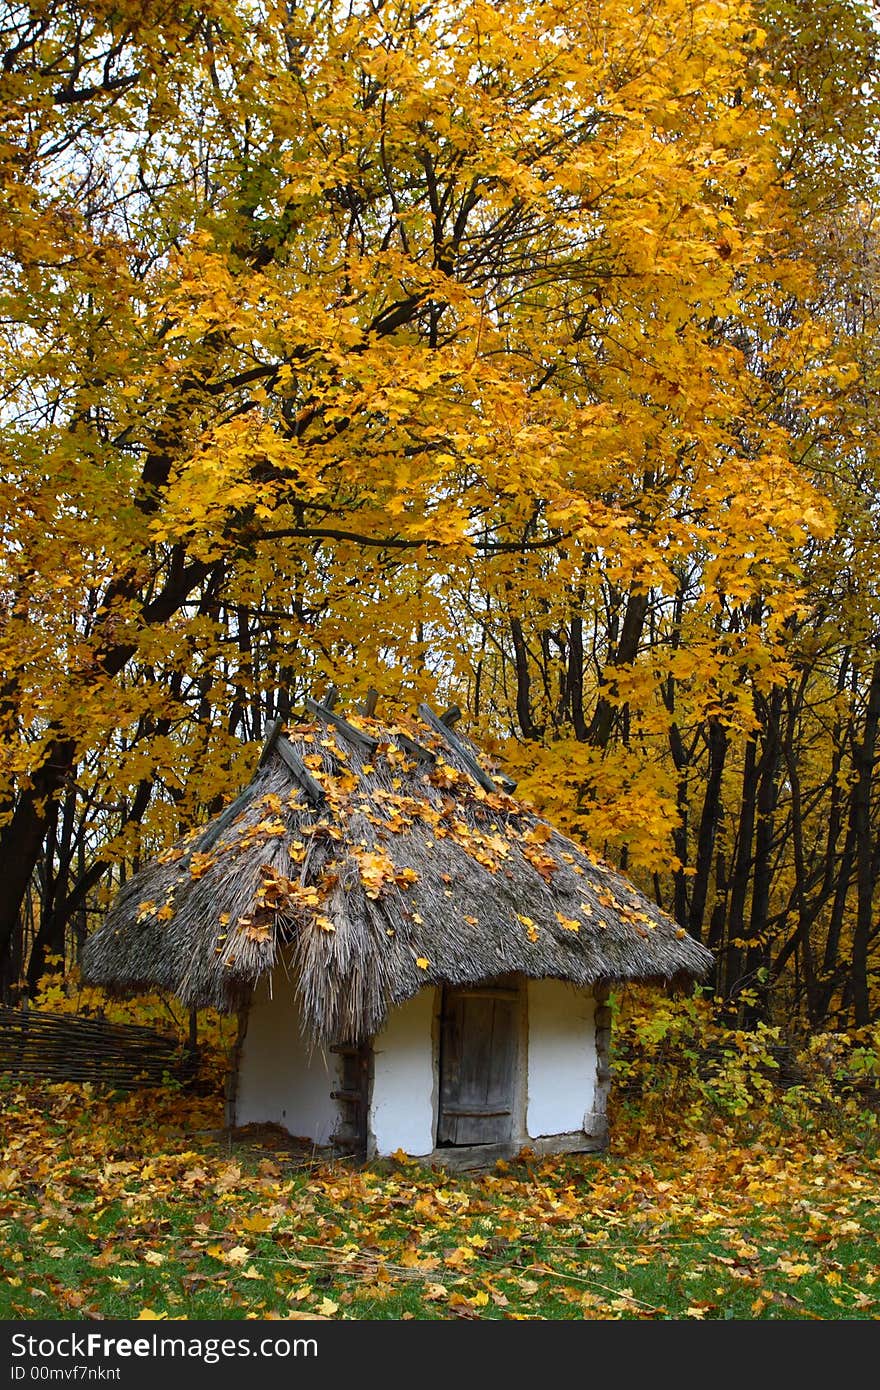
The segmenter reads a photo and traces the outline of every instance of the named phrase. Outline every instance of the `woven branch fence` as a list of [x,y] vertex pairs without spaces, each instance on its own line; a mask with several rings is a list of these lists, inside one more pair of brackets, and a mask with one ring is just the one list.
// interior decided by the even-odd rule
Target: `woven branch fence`
[[181,1082],[189,1081],[194,1071],[194,1053],[177,1039],[142,1026],[115,1024],[96,1019],[0,1006],[0,1071],[57,1081],[91,1082],[126,1090],[163,1083],[169,1076]]

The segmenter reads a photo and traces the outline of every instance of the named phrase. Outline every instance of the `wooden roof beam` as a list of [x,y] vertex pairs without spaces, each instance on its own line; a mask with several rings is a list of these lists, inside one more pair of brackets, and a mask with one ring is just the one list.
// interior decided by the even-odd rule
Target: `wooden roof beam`
[[329,724],[339,732],[350,742],[354,744],[371,758],[375,755],[379,745],[378,740],[370,736],[330,710],[325,706],[307,698],[305,702],[307,711]]
[[275,746],[277,752],[288,768],[309,802],[315,809],[325,806],[325,795],[321,786],[311,775],[307,768],[286,738],[278,737]]
[[[457,704],[454,704],[439,716],[441,722],[448,728],[452,728],[462,716],[462,712]],[[494,772],[494,779],[504,792],[511,794],[516,790],[517,782],[504,773]],[[470,748],[464,745],[464,752],[471,752]],[[473,755],[475,762],[477,756]]]
[[480,765],[478,761],[457,737],[449,726],[431,710],[430,706],[424,703],[419,705],[419,714],[432,729],[441,735],[449,747],[462,761],[470,774],[483,789],[490,793],[498,791],[496,784]]
[[393,736],[399,747],[418,763],[436,763],[437,759],[433,751],[425,747],[401,732],[396,732]]
[[255,773],[263,767],[271,754],[283,728],[283,719],[279,716],[268,726],[263,746],[256,766]]
[[286,738],[282,737],[283,718],[279,716],[269,725],[259,759],[249,783],[209,825],[190,851],[202,853],[211,848],[246,808],[252,797],[252,785],[257,773],[266,763],[274,750],[283,759],[310,803],[317,808],[326,804],[323,790],[311,775]]
[[251,783],[249,783],[217,817],[209,823],[204,832],[194,843],[188,853],[203,853],[212,847],[224,832],[245,809],[252,797]]

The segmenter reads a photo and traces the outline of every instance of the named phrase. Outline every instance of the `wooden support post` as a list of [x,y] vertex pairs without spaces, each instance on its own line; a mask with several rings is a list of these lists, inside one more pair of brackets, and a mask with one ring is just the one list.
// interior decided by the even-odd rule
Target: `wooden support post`
[[368,718],[373,718],[375,713],[377,702],[379,697],[378,692],[375,688],[371,687],[368,690],[364,700],[359,707],[359,713]]
[[198,1030],[197,1011],[196,1007],[191,1007],[189,1012],[188,1029],[188,1038],[185,1063],[186,1083],[191,1085],[194,1080],[198,1069]]
[[331,1092],[331,1098],[340,1103],[340,1123],[332,1138],[338,1149],[346,1151],[361,1161],[367,1157],[369,1108],[372,1080],[372,1044],[343,1043],[331,1046],[330,1051],[341,1057],[339,1086]]
[[610,1059],[610,1050],[612,1015],[608,1002],[610,987],[607,982],[601,981],[594,985],[592,990],[595,1002],[594,1020],[596,1055],[596,1086],[591,1131],[594,1137],[607,1143],[607,1104],[612,1078]]
[[227,1131],[235,1127],[240,1074],[240,1068],[244,1042],[248,1021],[249,1005],[238,1009],[236,1037],[229,1070],[226,1079],[224,1099],[224,1118]]

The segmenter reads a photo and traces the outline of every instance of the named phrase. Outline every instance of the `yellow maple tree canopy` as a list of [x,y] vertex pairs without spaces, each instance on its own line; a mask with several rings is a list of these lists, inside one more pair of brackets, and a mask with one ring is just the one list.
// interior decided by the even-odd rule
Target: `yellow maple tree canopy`
[[152,1],[10,7],[0,97],[0,860],[0,974],[36,985],[47,950],[72,950],[105,909],[110,879],[209,815],[241,784],[265,710],[333,680],[355,699],[372,683],[401,712],[424,699],[457,700],[552,820],[635,872],[686,928],[722,949],[717,984],[725,994],[798,965],[813,1020],[837,1006],[868,1022],[874,901],[876,586],[876,27],[863,0],[573,0],[468,0],[340,4],[215,0],[191,10]]

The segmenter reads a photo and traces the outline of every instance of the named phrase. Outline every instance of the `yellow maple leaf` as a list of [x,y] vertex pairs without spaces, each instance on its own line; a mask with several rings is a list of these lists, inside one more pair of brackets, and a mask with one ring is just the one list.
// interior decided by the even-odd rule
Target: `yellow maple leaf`
[[539,939],[539,932],[538,927],[534,920],[527,916],[521,914],[517,914],[517,918],[526,928],[526,934],[529,940],[534,943]]
[[553,832],[551,826],[543,822],[537,822],[532,829],[523,837],[527,844],[540,845],[546,843],[551,837]]
[[273,1219],[267,1215],[260,1213],[256,1213],[246,1217],[240,1222],[241,1228],[253,1233],[260,1233],[268,1231],[273,1227],[274,1223]]
[[244,1265],[247,1260],[250,1256],[251,1252],[247,1247],[239,1245],[231,1248],[223,1254],[224,1262],[229,1264],[234,1267]]

